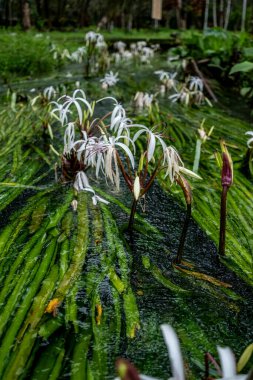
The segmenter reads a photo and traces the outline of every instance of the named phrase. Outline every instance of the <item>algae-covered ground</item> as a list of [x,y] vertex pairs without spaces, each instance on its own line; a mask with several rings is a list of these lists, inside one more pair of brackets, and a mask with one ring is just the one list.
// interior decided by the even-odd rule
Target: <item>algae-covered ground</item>
[[[15,83],[10,86],[16,97],[6,94],[7,86],[2,87],[2,103],[0,111],[1,160],[0,165],[1,228],[0,233],[0,268],[1,272],[0,303],[0,377],[4,379],[111,379],[115,377],[114,362],[120,356],[131,358],[142,373],[163,379],[168,378],[170,371],[166,350],[160,331],[160,324],[169,323],[175,328],[181,342],[187,379],[200,379],[204,372],[204,353],[209,352],[217,359],[216,345],[230,346],[238,358],[253,338],[252,329],[253,308],[252,304],[253,262],[252,179],[244,174],[242,168],[247,146],[245,132],[251,130],[250,109],[233,91],[227,91],[213,79],[210,83],[219,101],[212,106],[196,106],[188,107],[170,102],[167,94],[163,97],[157,95],[158,107],[140,112],[133,108],[133,99],[136,91],[159,93],[159,84],[155,70],[166,69],[166,55],[158,55],[151,63],[140,65],[132,62],[114,66],[113,70],[119,72],[119,82],[107,92],[101,89],[100,75],[83,80],[83,64],[69,64],[48,77]],[[93,205],[88,193],[75,193],[71,183],[60,183],[60,160],[50,148],[51,143],[58,152],[62,151],[63,129],[57,122],[49,119],[47,108],[40,101],[31,105],[34,87],[36,95],[48,85],[58,86],[59,95],[73,91],[77,80],[89,100],[113,95],[124,105],[134,121],[153,127],[169,137],[181,156],[187,168],[192,169],[198,130],[204,118],[207,131],[214,126],[211,136],[202,146],[199,171],[202,180],[192,180],[193,196],[193,214],[185,245],[183,266],[174,263],[185,214],[184,200],[179,187],[160,176],[145,199],[145,210],[139,207],[134,231],[131,237],[125,230],[130,212],[131,198],[123,186],[119,192],[91,177],[90,181],[98,193],[109,201],[109,205]],[[234,182],[228,194],[226,256],[220,260],[217,251],[219,236],[219,214],[221,189],[220,174],[214,155],[220,148],[220,138],[225,140],[234,163]],[[48,119],[54,136],[52,141],[47,126]],[[76,212],[71,205],[74,198],[79,204]]]

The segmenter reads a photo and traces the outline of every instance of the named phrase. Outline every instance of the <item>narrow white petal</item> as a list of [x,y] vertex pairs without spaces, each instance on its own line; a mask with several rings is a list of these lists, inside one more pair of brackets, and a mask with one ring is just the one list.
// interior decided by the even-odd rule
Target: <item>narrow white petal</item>
[[231,349],[228,347],[223,348],[218,346],[219,347],[217,347],[221,365],[222,372],[222,376],[225,378],[229,378],[236,375],[236,363],[234,355]]
[[168,351],[170,359],[172,369],[173,377],[176,380],[185,380],[184,370],[184,366],[181,352],[180,345],[178,338],[174,330],[170,325],[164,324],[161,327],[163,335]]
[[148,162],[153,158],[156,144],[156,140],[155,136],[151,131],[149,134],[150,138],[149,141],[147,154]]
[[131,151],[130,150],[125,144],[117,142],[116,145],[120,146],[126,153],[128,157],[130,160],[132,166],[134,169],[135,164],[134,159],[134,157]]
[[201,177],[192,171],[182,166],[179,166],[179,171],[184,174],[197,179],[202,179]]

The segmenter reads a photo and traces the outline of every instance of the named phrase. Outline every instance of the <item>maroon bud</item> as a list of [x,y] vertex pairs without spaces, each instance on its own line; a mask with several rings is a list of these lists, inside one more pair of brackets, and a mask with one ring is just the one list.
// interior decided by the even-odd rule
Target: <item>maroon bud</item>
[[122,380],[140,380],[140,378],[137,370],[131,362],[125,359],[121,359],[123,358],[116,360],[116,369],[121,379]]
[[223,152],[222,157],[223,161],[221,177],[222,186],[226,186],[230,187],[232,185],[233,177],[233,170],[231,162],[227,154],[228,153]]

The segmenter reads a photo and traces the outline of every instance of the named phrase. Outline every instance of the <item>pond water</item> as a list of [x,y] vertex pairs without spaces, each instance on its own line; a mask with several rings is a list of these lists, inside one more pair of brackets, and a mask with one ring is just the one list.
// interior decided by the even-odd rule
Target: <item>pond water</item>
[[[127,357],[145,374],[167,380],[170,373],[168,356],[159,326],[163,323],[170,323],[178,334],[182,347],[188,379],[200,379],[204,370],[204,353],[209,352],[217,358],[217,345],[230,346],[238,358],[253,338],[252,327],[253,312],[252,297],[252,248],[251,243],[252,230],[250,180],[243,179],[238,169],[237,180],[244,181],[240,188],[235,181],[235,188],[231,191],[236,202],[240,202],[241,224],[236,225],[238,210],[232,205],[228,227],[228,259],[220,262],[216,248],[219,217],[219,174],[210,158],[219,138],[225,135],[238,149],[243,143],[243,134],[249,126],[244,110],[228,110],[226,103],[221,107],[186,110],[179,106],[172,107],[161,99],[160,106],[163,113],[169,114],[168,130],[184,159],[190,165],[194,154],[196,129],[204,116],[210,125],[214,122],[217,133],[214,139],[203,151],[201,174],[204,178],[202,185],[194,184],[194,216],[199,226],[192,218],[184,252],[184,263],[180,267],[173,264],[185,215],[184,209],[178,189],[170,189],[161,177],[145,198],[145,213],[140,207],[133,236],[129,236],[124,230],[130,210],[131,200],[123,188],[118,194],[93,180],[92,184],[110,201],[110,205],[93,207],[88,194],[78,194],[78,211],[74,212],[70,204],[75,197],[71,186],[56,184],[52,157],[48,154],[50,166],[45,162],[45,158],[34,146],[43,151],[43,138],[34,135],[25,129],[30,122],[25,110],[18,125],[22,133],[20,140],[7,144],[0,173],[2,183],[14,182],[35,188],[1,186],[1,237],[0,340],[0,377],[8,380],[19,379],[111,379],[115,377],[114,362],[119,357]],[[145,66],[141,72],[129,65],[118,70],[123,79],[113,95],[123,101],[133,95],[136,89],[156,91],[156,78],[153,74],[154,66]],[[104,96],[99,87],[99,78],[81,83],[93,98]],[[73,79],[65,79],[66,83],[81,79],[82,68],[70,66],[66,71],[73,70]],[[60,73],[50,84],[62,83],[64,73]],[[61,133],[57,132],[55,146],[61,150]],[[154,67],[162,68],[166,65],[158,59]],[[35,85],[31,82],[20,86],[27,90]],[[249,232],[242,234],[242,226],[249,225]],[[241,259],[237,261],[237,250],[241,250]],[[249,195],[245,201],[241,199],[242,194]],[[7,132],[3,139],[10,139]],[[213,169],[211,177],[206,174]]]

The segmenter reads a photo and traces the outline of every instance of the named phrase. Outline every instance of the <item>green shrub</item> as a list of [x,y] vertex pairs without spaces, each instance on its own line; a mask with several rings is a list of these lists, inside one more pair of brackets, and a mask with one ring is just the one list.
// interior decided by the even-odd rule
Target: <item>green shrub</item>
[[16,76],[34,76],[40,74],[44,74],[52,71],[56,64],[50,51],[50,41],[44,36],[20,33],[15,33],[7,34],[0,34],[0,76],[4,81],[8,81]]

